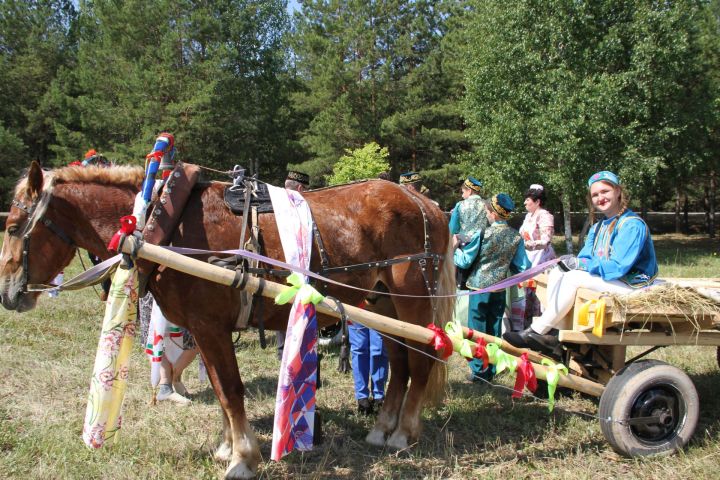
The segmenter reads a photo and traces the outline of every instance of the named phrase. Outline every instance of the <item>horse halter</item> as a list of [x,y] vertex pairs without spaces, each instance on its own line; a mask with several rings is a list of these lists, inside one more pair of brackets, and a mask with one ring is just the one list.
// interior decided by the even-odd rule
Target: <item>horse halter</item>
[[11,204],[26,213],[28,218],[22,241],[22,266],[23,270],[21,288],[20,292],[24,294],[28,292],[29,262],[29,258],[30,238],[36,224],[40,222],[53,233],[70,246],[76,248],[75,242],[58,226],[48,218],[44,216],[45,208],[37,219],[33,217],[38,210],[38,205],[42,204],[46,207],[49,202],[51,194],[49,191],[45,191],[29,206],[26,205],[15,199],[12,200]]

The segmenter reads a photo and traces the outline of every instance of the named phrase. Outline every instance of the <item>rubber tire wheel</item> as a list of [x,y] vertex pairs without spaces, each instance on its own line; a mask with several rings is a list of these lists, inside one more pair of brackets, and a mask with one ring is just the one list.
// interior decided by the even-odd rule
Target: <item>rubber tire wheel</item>
[[[683,448],[692,436],[699,418],[699,398],[694,385],[688,376],[682,370],[658,360],[642,360],[626,366],[610,379],[600,399],[599,410],[601,429],[607,440],[615,451],[622,455],[629,456],[669,455]],[[637,402],[647,401],[654,392],[673,396],[678,402],[678,419],[671,431],[661,438],[650,440],[642,439],[634,428],[643,429],[642,425],[635,427],[613,421],[605,421],[601,419],[623,420],[630,418],[634,407],[638,407]]]

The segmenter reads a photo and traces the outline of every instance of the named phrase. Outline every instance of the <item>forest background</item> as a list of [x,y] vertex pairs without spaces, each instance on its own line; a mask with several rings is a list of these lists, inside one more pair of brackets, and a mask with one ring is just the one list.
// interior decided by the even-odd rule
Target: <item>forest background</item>
[[0,0],[0,209],[7,212],[12,186],[33,158],[47,168],[66,165],[93,147],[116,163],[142,165],[156,135],[163,130],[175,133],[180,159],[225,171],[239,163],[268,182],[281,183],[288,167],[309,173],[313,188],[327,184],[335,167],[375,141],[395,180],[402,171],[421,171],[432,197],[448,209],[459,199],[458,183],[469,173],[484,180],[488,194],[507,190],[519,204],[530,183],[546,185],[550,209],[564,217],[568,239],[570,212],[585,209],[586,178],[595,171],[608,168],[620,174],[638,212],[674,211],[676,231],[687,231],[687,211],[705,211],[704,231],[714,236],[720,143],[720,0],[697,1],[601,0],[590,2],[571,0],[415,0],[337,0],[293,2],[290,14],[286,0],[231,0]]

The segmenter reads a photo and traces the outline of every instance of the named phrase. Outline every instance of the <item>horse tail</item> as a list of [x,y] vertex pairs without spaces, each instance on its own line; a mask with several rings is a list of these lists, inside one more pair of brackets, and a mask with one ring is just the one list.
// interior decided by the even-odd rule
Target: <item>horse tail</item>
[[[454,295],[456,291],[455,270],[455,266],[453,260],[453,248],[452,241],[448,241],[447,249],[444,257],[442,263],[438,285],[437,298],[432,299],[435,314],[432,322],[437,326],[444,327],[446,323],[452,320],[455,306],[455,297],[445,295]],[[448,380],[448,371],[447,364],[436,360],[433,367],[430,372],[426,388],[426,392],[425,405],[436,406],[440,405],[445,398]]]

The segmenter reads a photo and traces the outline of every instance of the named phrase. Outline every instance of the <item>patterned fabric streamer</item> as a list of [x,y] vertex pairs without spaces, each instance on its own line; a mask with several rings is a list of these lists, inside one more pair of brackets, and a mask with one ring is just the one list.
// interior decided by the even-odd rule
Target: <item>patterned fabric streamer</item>
[[[305,295],[297,294],[290,314],[278,381],[271,452],[271,460],[278,461],[294,449],[305,451],[312,450],[315,407],[315,396],[317,377],[317,333],[316,310],[312,303],[303,303],[301,298]],[[310,209],[299,192],[268,186],[286,262],[291,265],[305,269],[309,268],[312,243],[312,219]],[[295,279],[303,284],[309,282],[306,275]]]
[[115,444],[122,422],[122,404],[127,384],[129,359],[136,328],[136,307],[138,299],[137,288],[137,272],[135,268],[130,269],[118,268],[113,279],[108,299],[91,381],[82,437],[87,446],[91,448],[101,448],[105,443]]

